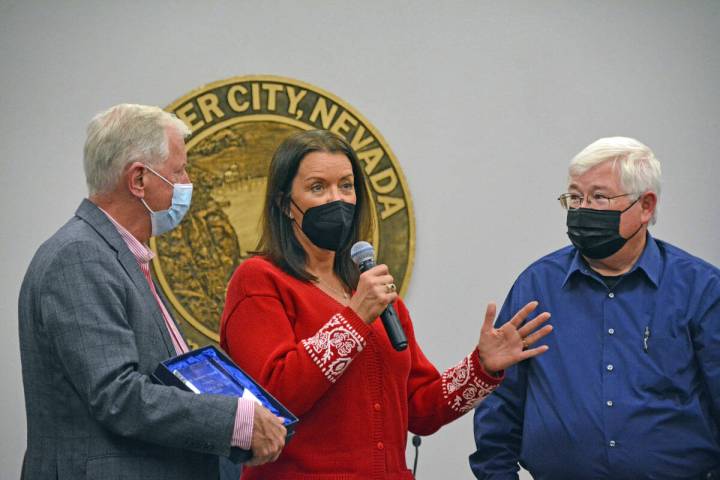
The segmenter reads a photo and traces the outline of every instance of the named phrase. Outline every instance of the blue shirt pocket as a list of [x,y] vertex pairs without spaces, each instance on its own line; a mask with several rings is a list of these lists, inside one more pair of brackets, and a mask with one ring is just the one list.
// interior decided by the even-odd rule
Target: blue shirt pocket
[[[689,384],[695,372],[693,352],[689,338],[664,334],[653,333],[646,341],[647,347],[644,355],[640,356],[639,383],[640,388],[660,399],[674,400],[683,403],[688,401],[691,391]],[[639,344],[644,348],[644,333],[642,340]]]

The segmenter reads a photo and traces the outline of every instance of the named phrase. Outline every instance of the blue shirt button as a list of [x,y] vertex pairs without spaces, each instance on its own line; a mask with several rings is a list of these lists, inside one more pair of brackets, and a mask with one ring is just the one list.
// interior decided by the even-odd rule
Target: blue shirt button
[[616,446],[616,442],[613,440],[612,439],[609,443],[610,448],[611,447],[615,447]]
[[614,368],[612,364],[608,364],[606,367],[607,371],[613,371]]
[[608,400],[606,403],[606,404],[608,407],[612,407],[613,406],[613,402],[612,400]]
[[613,335],[615,332],[613,328],[609,328],[608,330],[608,334],[611,335]]
[[615,297],[614,293],[612,292],[611,291],[608,295],[608,297],[612,299],[613,298]]

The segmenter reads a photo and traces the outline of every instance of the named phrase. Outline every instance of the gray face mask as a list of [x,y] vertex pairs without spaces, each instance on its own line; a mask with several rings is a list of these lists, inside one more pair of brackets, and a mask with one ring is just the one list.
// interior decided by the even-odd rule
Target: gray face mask
[[192,183],[184,184],[174,184],[161,175],[150,167],[145,165],[147,169],[169,184],[173,187],[173,193],[171,205],[169,209],[158,211],[153,211],[147,204],[144,199],[140,199],[149,212],[151,221],[151,236],[157,236],[167,232],[173,229],[179,225],[190,207],[191,203],[193,186]]

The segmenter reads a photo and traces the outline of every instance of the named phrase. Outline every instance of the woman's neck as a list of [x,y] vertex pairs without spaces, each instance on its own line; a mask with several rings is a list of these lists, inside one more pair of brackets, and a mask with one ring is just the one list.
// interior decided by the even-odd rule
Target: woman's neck
[[338,277],[334,270],[335,252],[317,247],[303,234],[295,236],[301,244],[306,254],[306,262],[305,269],[316,278],[315,284],[318,288],[341,304],[347,306],[350,298],[348,287],[342,279]]
[[306,265],[307,270],[316,276],[324,278],[330,277],[334,275],[334,266],[335,252],[329,251],[313,246],[315,250],[319,250],[319,252],[314,252],[310,250],[306,249],[307,258]]
[[317,277],[328,278],[334,276],[334,270],[335,252],[330,250],[323,249],[313,244],[299,228],[295,225],[295,234],[298,241],[301,245],[306,254],[306,270]]

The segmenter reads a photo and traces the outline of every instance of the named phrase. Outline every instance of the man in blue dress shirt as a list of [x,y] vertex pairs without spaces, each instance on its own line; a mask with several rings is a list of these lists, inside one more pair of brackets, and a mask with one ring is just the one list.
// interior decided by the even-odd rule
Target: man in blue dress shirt
[[560,203],[567,211],[567,229],[572,245],[541,258],[521,274],[509,293],[497,321],[502,324],[531,299],[541,302],[537,311],[553,312],[554,335],[546,337],[550,350],[542,356],[509,369],[503,385],[477,408],[474,422],[477,451],[470,456],[470,465],[477,479],[518,479],[518,462],[537,479],[720,479],[720,271],[714,266],[648,234],[648,225],[654,223],[660,187],[660,165],[650,149],[632,138],[616,137],[597,140],[577,155],[570,164],[568,192],[560,196]]

